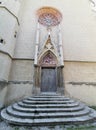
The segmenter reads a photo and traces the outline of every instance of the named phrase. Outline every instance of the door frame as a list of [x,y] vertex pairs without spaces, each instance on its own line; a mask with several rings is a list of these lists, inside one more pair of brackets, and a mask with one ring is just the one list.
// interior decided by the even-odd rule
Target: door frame
[[[40,92],[42,92],[41,89],[42,85],[41,87],[42,77],[42,68],[50,68],[48,69],[54,68],[56,73],[56,92],[53,93],[56,93],[57,91],[57,87],[58,89],[57,82],[57,67],[55,66],[43,66],[41,67],[40,80]],[[46,91],[46,93],[47,93],[47,92]],[[51,93],[51,92],[50,91],[50,93]]]
[[34,84],[33,91],[32,93],[36,95],[37,94],[41,93],[41,82],[42,74],[41,76],[42,72],[42,68],[55,68],[56,70],[56,86],[57,90],[56,93],[59,93],[63,95],[64,93],[64,85],[63,78],[64,80],[63,75],[63,67],[58,64],[58,59],[57,57],[52,51],[48,50],[48,51],[44,53],[40,56],[39,56],[38,60],[38,64],[36,66],[35,64],[34,75]]

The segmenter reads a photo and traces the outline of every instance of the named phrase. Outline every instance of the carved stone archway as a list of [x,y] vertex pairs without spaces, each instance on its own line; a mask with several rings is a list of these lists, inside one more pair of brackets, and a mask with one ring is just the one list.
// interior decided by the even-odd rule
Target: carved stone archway
[[[40,93],[41,89],[42,81],[42,75],[45,74],[44,79],[46,75],[52,75],[51,71],[52,72],[53,72],[55,76],[53,79],[53,80],[55,79],[57,80],[54,82],[57,87],[57,88],[56,92],[59,93],[64,94],[63,77],[63,70],[64,64],[63,53],[62,42],[62,38],[60,24],[62,20],[62,14],[56,9],[52,7],[42,7],[37,11],[38,21],[36,35],[35,55],[34,62],[34,66],[35,70],[34,75],[34,84],[35,92],[33,93],[37,94]],[[47,30],[47,36],[46,42],[41,44],[40,40],[41,36],[43,38],[40,34],[40,26],[42,29],[42,24]],[[52,29],[53,27],[58,29],[58,32],[56,34],[57,39],[56,41],[58,42],[53,41],[53,39],[51,41],[52,35],[51,36]],[[47,79],[45,83],[46,86],[46,82],[48,85],[48,83]],[[46,79],[49,78],[50,77],[46,77]],[[51,82],[52,80],[50,80],[50,83],[53,83]],[[52,84],[50,84],[51,87]],[[52,88],[51,90],[53,91]],[[49,73],[48,71],[49,69]],[[47,72],[44,72],[45,71]]]
[[56,92],[57,90],[57,64],[58,64],[56,56],[50,51],[47,51],[41,58],[39,62],[39,64],[41,68],[40,83],[40,91],[43,92],[48,92],[46,93],[51,92]]
[[[63,74],[62,73],[63,73],[63,71],[62,72],[63,68],[61,66],[58,66],[58,61],[56,55],[50,51],[48,51],[41,56],[38,62],[38,65],[37,66],[35,66],[35,83],[34,86],[35,86],[35,94],[41,93],[40,92],[43,92],[42,90],[42,81],[44,81],[45,84],[45,87],[47,87],[48,89],[43,89],[44,90],[44,92],[46,91],[46,92],[56,92],[56,93],[64,94],[64,86],[63,86]],[[53,79],[50,81],[52,83],[49,85],[48,81],[45,81],[46,79],[49,78],[49,80],[50,80],[50,78]],[[49,73],[50,77],[47,77]],[[42,78],[45,78],[44,80],[42,80]],[[54,82],[53,83],[51,81],[53,80]],[[48,84],[49,86],[46,86]],[[44,85],[43,85],[43,88],[44,88]],[[52,84],[54,87],[52,87]],[[54,86],[55,84],[56,86]],[[43,74],[43,77],[42,77]],[[45,72],[45,71],[47,71]],[[53,76],[54,76],[54,77]]]
[[47,51],[41,58],[39,62],[39,65],[43,67],[56,67],[58,63],[57,58],[55,55],[55,53],[54,55],[51,51]]

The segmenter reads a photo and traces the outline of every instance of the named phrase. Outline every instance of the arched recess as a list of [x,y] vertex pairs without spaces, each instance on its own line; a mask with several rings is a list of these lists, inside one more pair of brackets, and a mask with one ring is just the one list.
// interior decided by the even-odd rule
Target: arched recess
[[64,89],[62,92],[63,86],[63,81],[62,83],[63,79],[62,74],[62,69],[59,65],[58,62],[59,64],[58,58],[51,50],[47,50],[46,52],[41,54],[38,59],[38,64],[39,65],[35,66],[35,95],[37,92],[37,94],[41,92],[47,92],[45,93],[50,92],[51,94],[51,92],[64,94]]
[[57,90],[57,65],[58,63],[57,58],[54,53],[51,52],[53,51],[48,50],[47,52],[43,54],[43,57],[42,55],[39,61],[39,65],[41,69],[40,82],[40,91],[43,92],[56,92]]
[[50,50],[47,51],[42,55],[39,57],[39,64],[38,62],[39,66],[44,67],[56,67],[58,64],[58,59],[56,55]]

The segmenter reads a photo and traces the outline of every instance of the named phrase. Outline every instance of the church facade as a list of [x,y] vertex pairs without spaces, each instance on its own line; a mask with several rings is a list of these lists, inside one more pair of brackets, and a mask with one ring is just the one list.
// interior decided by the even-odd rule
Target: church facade
[[63,1],[55,0],[39,0],[41,1],[35,0],[0,0],[0,107],[4,106],[21,99],[32,95],[36,95],[42,92],[44,93],[53,92],[58,93],[81,100],[89,105],[96,105],[96,51],[96,24],[95,1],[83,0],[61,0]]

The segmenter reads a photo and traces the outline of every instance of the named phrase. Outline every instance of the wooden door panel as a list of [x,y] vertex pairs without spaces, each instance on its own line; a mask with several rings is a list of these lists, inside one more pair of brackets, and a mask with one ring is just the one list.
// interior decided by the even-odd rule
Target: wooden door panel
[[41,81],[41,92],[56,92],[57,87],[56,86],[56,69],[54,68],[42,68]]

